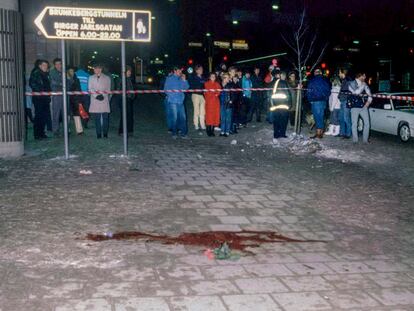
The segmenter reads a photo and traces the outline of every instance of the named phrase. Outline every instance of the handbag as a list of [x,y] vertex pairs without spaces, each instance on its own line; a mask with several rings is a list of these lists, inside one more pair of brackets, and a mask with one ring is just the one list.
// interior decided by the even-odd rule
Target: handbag
[[78,107],[80,117],[84,120],[88,120],[89,119],[89,115],[88,113],[83,106],[83,105],[84,104],[80,103],[79,102]]

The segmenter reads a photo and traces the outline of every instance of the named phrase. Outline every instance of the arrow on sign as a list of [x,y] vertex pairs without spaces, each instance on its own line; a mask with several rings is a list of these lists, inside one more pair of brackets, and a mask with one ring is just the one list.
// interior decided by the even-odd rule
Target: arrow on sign
[[42,20],[48,9],[48,7],[47,7],[43,9],[43,10],[35,20],[34,22],[35,24],[38,28],[43,34],[46,38],[47,36],[47,34],[45,29],[42,24]]

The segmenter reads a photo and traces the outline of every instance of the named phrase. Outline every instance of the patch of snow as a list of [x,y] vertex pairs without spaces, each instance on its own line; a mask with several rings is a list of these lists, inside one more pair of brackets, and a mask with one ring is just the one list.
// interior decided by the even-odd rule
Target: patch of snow
[[231,145],[236,145],[237,144],[237,140],[232,140],[231,143]]

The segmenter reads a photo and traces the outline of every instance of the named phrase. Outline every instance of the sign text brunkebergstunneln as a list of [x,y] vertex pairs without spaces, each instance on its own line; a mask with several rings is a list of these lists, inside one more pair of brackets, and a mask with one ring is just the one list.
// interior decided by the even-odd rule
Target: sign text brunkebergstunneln
[[151,11],[145,11],[110,9],[72,8],[62,7],[45,7],[44,9],[35,20],[35,24],[44,35],[48,38],[64,39],[85,40],[122,41],[130,41],[147,42],[151,41]]

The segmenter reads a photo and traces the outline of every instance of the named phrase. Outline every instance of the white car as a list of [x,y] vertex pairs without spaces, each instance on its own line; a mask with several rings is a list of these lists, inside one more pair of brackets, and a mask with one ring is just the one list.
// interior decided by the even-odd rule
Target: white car
[[[382,98],[374,97],[372,102],[369,108],[369,112],[371,124],[371,130],[398,136],[402,142],[408,142],[412,136],[414,138],[414,102],[406,99]],[[414,93],[391,93],[387,94],[380,94],[385,96],[410,97],[414,98]],[[359,131],[363,129],[363,123],[362,119],[359,119],[358,126]]]

